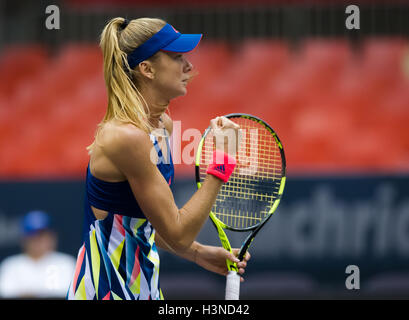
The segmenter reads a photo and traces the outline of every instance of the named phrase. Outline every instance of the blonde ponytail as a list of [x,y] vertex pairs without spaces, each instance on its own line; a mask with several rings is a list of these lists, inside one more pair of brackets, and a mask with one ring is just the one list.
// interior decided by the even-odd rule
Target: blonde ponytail
[[121,27],[126,19],[118,17],[112,19],[105,27],[101,35],[100,45],[103,55],[103,61],[104,77],[107,90],[108,102],[107,110],[105,116],[98,126],[94,142],[86,148],[90,152],[97,139],[99,131],[102,125],[112,119],[116,119],[125,123],[131,123],[148,133],[153,129],[149,121],[149,110],[143,97],[138,89],[138,79],[140,75],[138,71],[130,69],[127,60],[127,55],[161,29],[167,23],[161,19],[143,18],[131,20],[124,30]]

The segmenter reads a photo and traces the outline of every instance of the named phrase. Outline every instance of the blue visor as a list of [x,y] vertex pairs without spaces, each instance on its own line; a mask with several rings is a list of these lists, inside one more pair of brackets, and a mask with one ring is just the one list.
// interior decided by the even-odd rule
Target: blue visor
[[183,53],[184,52],[188,52],[194,49],[200,41],[202,37],[202,34],[182,34],[173,28],[170,24],[166,24],[164,27],[149,39],[129,54],[127,58],[130,68],[133,69],[141,62],[151,57],[160,50]]

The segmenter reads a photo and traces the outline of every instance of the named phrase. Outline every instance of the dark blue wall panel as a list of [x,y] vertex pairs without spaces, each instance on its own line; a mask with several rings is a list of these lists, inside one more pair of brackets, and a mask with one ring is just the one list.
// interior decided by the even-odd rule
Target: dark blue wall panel
[[[409,176],[376,176],[293,177],[289,177],[281,204],[267,226],[260,233],[251,246],[252,259],[247,269],[245,282],[242,286],[242,294],[244,298],[304,297],[397,296],[409,297]],[[27,210],[40,209],[50,212],[59,236],[59,250],[75,255],[81,243],[84,187],[84,181],[40,182],[0,182],[0,260],[10,254],[18,252],[19,239],[18,220]],[[211,274],[188,262],[161,251],[161,279],[166,298],[223,298],[224,277]],[[196,190],[194,180],[176,180],[173,190],[178,206],[182,206]],[[350,291],[345,288],[346,270],[347,265],[357,265],[360,270],[360,290]],[[217,234],[208,221],[198,236],[198,240],[207,244],[219,245]],[[229,233],[233,245],[239,246],[244,235]],[[195,290],[196,284],[202,288],[199,292]]]

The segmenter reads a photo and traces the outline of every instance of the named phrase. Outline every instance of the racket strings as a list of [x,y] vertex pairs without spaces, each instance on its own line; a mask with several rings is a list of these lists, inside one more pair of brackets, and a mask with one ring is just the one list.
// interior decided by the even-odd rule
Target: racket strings
[[[265,126],[255,121],[244,118],[230,118],[239,125],[243,133],[238,152],[236,156],[237,164],[235,169],[228,182],[223,185],[218,195],[212,210],[216,217],[229,227],[240,229],[249,228],[259,223],[267,215],[275,200],[278,199],[281,180],[283,173],[283,161],[278,142],[273,133],[268,130]],[[211,162],[214,149],[213,136],[210,132],[205,139],[202,149],[200,168],[200,175],[202,182],[206,175],[207,166]]]

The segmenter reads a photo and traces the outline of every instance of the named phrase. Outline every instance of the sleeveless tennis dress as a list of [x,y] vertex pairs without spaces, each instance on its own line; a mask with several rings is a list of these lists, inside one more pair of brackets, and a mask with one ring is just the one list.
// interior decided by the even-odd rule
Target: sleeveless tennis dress
[[[107,182],[96,178],[91,173],[88,164],[86,180],[84,238],[82,246],[79,250],[74,276],[67,295],[67,299],[106,299],[145,300],[149,299],[158,300],[163,298],[159,282],[159,257],[155,242],[155,230],[142,212],[133,194],[128,181],[118,182]],[[169,185],[174,181],[174,170],[168,138],[166,138],[168,156],[164,158],[156,137],[149,135],[156,150],[159,160],[157,166]],[[109,212],[104,220],[96,220],[92,211],[91,206]],[[165,159],[169,159],[167,164]]]

